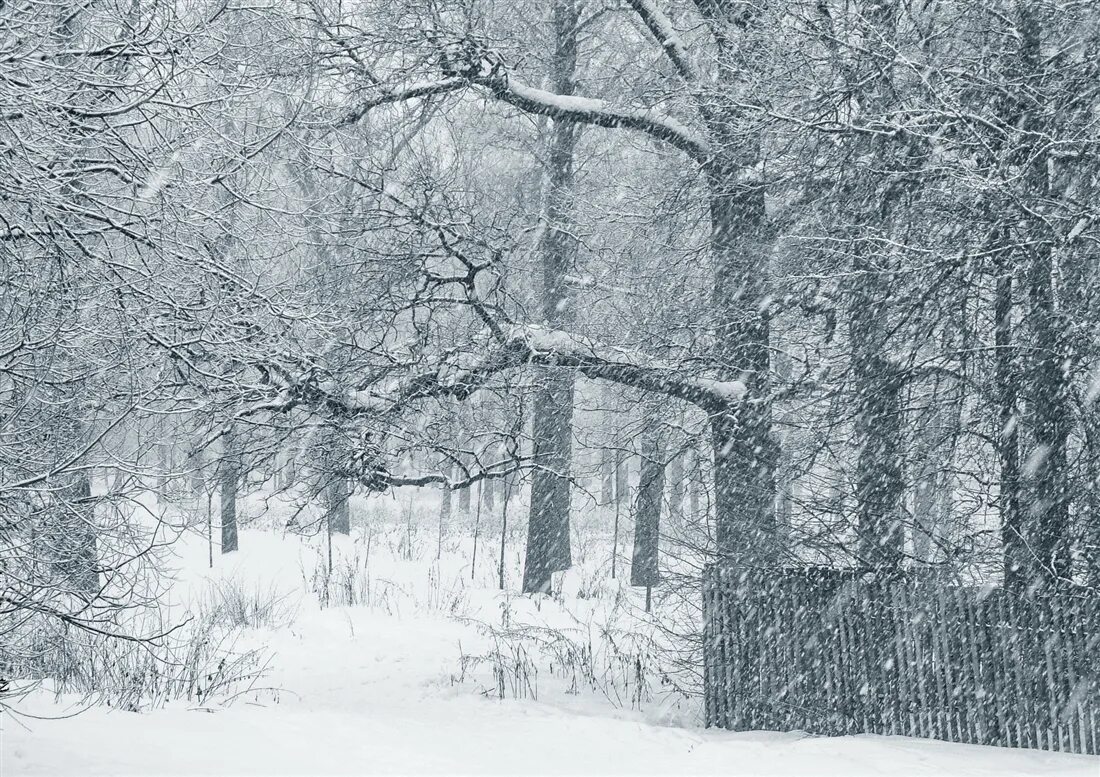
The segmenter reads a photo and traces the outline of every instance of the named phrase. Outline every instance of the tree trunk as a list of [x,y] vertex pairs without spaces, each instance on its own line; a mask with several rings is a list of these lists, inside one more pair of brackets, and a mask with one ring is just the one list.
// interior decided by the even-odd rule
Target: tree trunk
[[[1069,475],[1067,465],[1067,442],[1072,421],[1069,379],[1072,364],[1062,336],[1066,328],[1055,301],[1053,246],[1058,237],[1044,220],[1031,214],[1024,219],[1021,244],[1029,246],[1030,254],[1026,263],[1031,362],[1026,377],[1032,446],[1025,460],[1023,472],[1027,488],[1026,511],[1029,571],[1028,586],[1052,585],[1070,576],[1069,519]],[[1034,137],[1044,129],[1030,106],[1022,106],[1020,129],[1030,133],[1025,142],[1024,198],[1040,210],[1051,195],[1047,153]],[[1039,10],[1029,3],[1018,3],[1018,19],[1020,69],[1028,80],[1040,83],[1046,74]]]
[[756,25],[753,5],[709,1],[697,3],[718,45],[716,60],[719,89],[700,107],[719,157],[708,165],[715,320],[715,359],[725,380],[739,379],[746,385],[742,398],[710,416],[714,461],[717,555],[744,564],[767,564],[774,556],[774,473],[776,456],[771,436],[769,314],[766,300],[769,293],[770,240],[766,231],[765,190],[759,167],[762,159],[760,130],[739,103],[752,88],[747,75],[758,67],[762,37]]
[[173,467],[172,447],[169,438],[169,430],[170,424],[167,416],[162,415],[157,418],[156,426],[157,434],[156,450],[157,454],[157,499],[160,504],[164,504],[167,498],[171,474]]
[[614,450],[614,500],[616,505],[624,508],[628,506],[630,489],[629,482],[629,455],[625,447],[620,442]]
[[635,512],[635,522],[634,541],[631,570],[631,586],[655,586],[659,581],[659,529],[664,487],[664,453],[659,430],[650,428],[646,433],[642,443],[640,477]]
[[505,590],[505,567],[507,540],[508,524],[508,507],[510,498],[512,491],[512,483],[510,477],[504,481],[504,491],[502,497],[502,508],[500,541],[498,565],[498,582],[499,590]]
[[688,507],[692,521],[700,521],[701,504],[700,493],[702,489],[702,458],[694,442],[689,452],[690,458],[687,468],[688,476],[686,484],[688,495]]
[[852,355],[864,364],[855,368],[857,413],[855,431],[859,453],[856,472],[857,525],[859,561],[865,566],[887,573],[894,573],[901,569],[904,557],[904,529],[901,511],[904,486],[901,465],[901,381],[897,376],[893,365],[857,346],[862,353]]
[[[439,512],[437,538],[437,559],[441,558],[442,550],[442,544],[445,528],[450,522],[452,510],[452,502],[453,492],[445,483],[440,488],[441,494],[440,508]],[[410,559],[412,550],[411,545],[411,535],[409,541],[409,547]]]
[[1003,552],[1003,587],[1019,594],[1026,586],[1028,564],[1026,543],[1022,531],[1020,504],[1019,424],[1017,389],[1018,374],[1015,365],[1015,351],[1012,344],[1012,318],[1013,296],[1011,273],[1005,272],[997,279],[994,305],[995,327],[995,374],[998,415],[993,437],[996,441],[1000,467],[999,490],[999,503]]
[[669,520],[675,525],[679,525],[683,519],[684,485],[684,455],[682,451],[674,455],[668,465],[668,506]]
[[[569,514],[570,506],[570,468],[572,452],[573,378],[569,372],[547,375],[535,400],[533,424],[535,459],[540,467],[533,472],[523,588],[524,593],[549,592],[552,572],[568,569],[571,565]],[[569,329],[575,317],[572,296],[565,279],[575,260],[576,249],[570,231],[574,175],[573,160],[577,129],[567,121],[551,121],[545,215],[546,222],[539,241],[539,257],[541,261],[543,317],[551,327]],[[550,75],[554,89],[561,95],[573,94],[577,52],[576,41],[578,10],[573,0],[555,0],[551,11],[556,44]]]
[[62,522],[62,536],[55,544],[62,549],[61,567],[72,592],[84,602],[92,602],[98,597],[100,589],[98,566],[98,541],[90,478],[86,472],[80,471],[72,474],[72,482],[65,495],[61,508],[66,511],[67,517]]
[[769,564],[775,558],[774,473],[776,456],[771,436],[760,432],[766,428],[769,415],[747,404],[741,412],[733,412],[711,418],[716,510],[715,536],[718,555],[742,565],[756,566]]
[[627,451],[621,441],[617,441],[614,451],[614,502],[615,510],[613,526],[613,543],[611,565],[611,576],[614,580],[617,575],[617,569],[620,527],[621,518],[625,511],[629,510],[629,459]]
[[1053,265],[1049,243],[1034,248],[1029,270],[1029,296],[1033,360],[1028,378],[1029,400],[1033,446],[1025,461],[1028,490],[1029,557],[1032,562],[1029,585],[1052,584],[1070,577],[1067,443],[1071,421],[1067,367],[1068,357],[1061,341],[1062,328],[1055,306],[1053,290]]
[[900,570],[904,559],[904,526],[901,513],[905,486],[902,473],[901,410],[902,379],[897,368],[887,356],[887,314],[889,277],[869,262],[862,240],[856,237],[854,271],[850,292],[849,331],[854,399],[856,407],[855,438],[858,454],[856,469],[856,511],[859,562],[863,565],[889,574]]
[[[947,377],[936,382],[930,400],[933,404],[927,417],[917,432],[920,474],[914,485],[914,501],[912,534],[913,542],[912,558],[919,564],[929,565],[957,557],[959,550],[956,534],[957,525],[954,516],[956,478],[954,474],[956,451],[960,434],[964,396],[962,387],[955,379]],[[957,344],[950,341],[944,343],[945,351],[957,350]],[[937,549],[942,547],[946,554],[937,558]]]
[[614,451],[606,447],[600,448],[600,503],[602,507],[613,503],[614,497],[615,455]]
[[1083,536],[1081,544],[1084,558],[1086,584],[1095,589],[1100,589],[1100,452],[1097,448],[1094,429],[1087,440],[1085,455],[1085,470],[1084,487],[1078,503],[1078,514],[1081,518]]
[[571,564],[569,536],[570,480],[573,386],[572,375],[554,374],[546,377],[543,390],[535,401],[533,417],[533,435],[536,461],[540,467],[532,473],[530,513],[523,587],[525,593],[548,592],[551,573],[568,569]]
[[789,548],[793,514],[795,477],[792,454],[790,449],[792,433],[788,431],[783,437],[775,436],[775,449],[777,453],[775,509],[776,520],[776,539],[779,549]]
[[501,481],[500,477],[483,480],[479,490],[479,509],[484,509],[490,514],[495,510],[496,498],[496,493]]
[[349,501],[350,493],[347,480],[341,477],[336,477],[328,486],[327,504],[329,532],[346,535],[350,535],[350,505]]
[[193,441],[187,452],[186,465],[188,472],[188,482],[190,490],[193,496],[198,497],[205,493],[206,488],[204,466],[205,468],[205,458],[204,451],[197,446],[197,441]]
[[[889,176],[871,174],[867,184],[860,178],[845,182],[852,199],[840,205],[851,214],[852,279],[850,283],[849,337],[856,408],[855,435],[858,452],[856,479],[858,558],[863,565],[893,575],[901,570],[904,560],[904,522],[902,512],[904,495],[901,393],[905,382],[902,372],[889,356],[889,323],[892,299],[892,268],[895,260],[889,247],[901,190]],[[874,0],[863,5],[866,37],[883,42],[879,51],[863,51],[854,74],[859,83],[852,84],[865,119],[875,121],[892,109],[896,94],[892,76],[898,11],[898,0]],[[899,157],[900,144],[873,136],[853,138],[854,152],[872,156],[875,170],[902,167],[909,163]]]
[[716,357],[724,372],[743,381],[745,392],[738,402],[710,417],[714,460],[717,552],[720,556],[750,564],[765,563],[774,556],[774,512],[773,508],[775,455],[771,434],[771,410],[769,394],[769,324],[765,305],[768,249],[763,239],[764,215],[763,186],[741,183],[734,168],[721,177],[712,175],[712,239],[715,267]]
[[[458,499],[458,510],[464,516],[469,516],[471,509],[471,499],[472,501],[471,487],[467,486],[457,489]],[[463,479],[465,476],[462,472],[461,468],[456,467],[456,476]],[[464,462],[468,467],[469,463],[466,456],[462,456]]]
[[221,524],[221,550],[223,554],[238,550],[237,500],[240,475],[240,453],[233,426],[229,425],[223,437],[223,452],[220,470]]

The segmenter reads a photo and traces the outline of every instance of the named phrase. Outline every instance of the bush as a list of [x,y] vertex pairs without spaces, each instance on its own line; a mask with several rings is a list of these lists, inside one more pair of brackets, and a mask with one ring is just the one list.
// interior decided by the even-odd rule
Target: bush
[[635,622],[623,630],[610,625],[616,613],[611,612],[603,623],[592,617],[584,621],[563,608],[563,614],[573,623],[561,628],[516,622],[506,602],[503,609],[501,625],[475,621],[481,633],[490,639],[491,649],[476,655],[462,653],[456,683],[474,679],[474,671],[480,667],[489,667],[493,684],[482,688],[483,693],[501,698],[538,698],[540,670],[545,685],[552,684],[569,695],[590,691],[604,696],[616,706],[639,708],[652,699],[656,685],[670,691],[670,681],[660,666],[658,646],[646,628]]
[[271,587],[264,589],[257,584],[250,588],[235,578],[220,578],[211,580],[199,605],[200,616],[216,625],[226,628],[277,628],[292,623],[295,613],[286,595]]
[[144,612],[124,629],[105,634],[44,618],[27,620],[7,631],[8,642],[0,648],[0,676],[16,679],[12,686],[24,691],[46,680],[57,694],[78,693],[94,702],[131,711],[160,707],[171,701],[182,700],[203,706],[215,701],[226,704],[242,694],[253,691],[267,664],[259,650],[236,650],[236,633],[205,615],[171,627],[165,611],[158,609]]
[[372,573],[368,557],[361,542],[356,541],[350,549],[346,548],[333,556],[331,571],[328,566],[327,551],[319,547],[311,566],[303,564],[302,573],[304,584],[317,598],[321,607],[365,607],[380,609],[391,615],[399,615],[403,610],[422,613],[440,613],[457,616],[467,610],[469,603],[469,592],[465,572],[447,579],[436,562],[428,566],[426,580],[416,571],[417,580],[405,580],[403,584]]

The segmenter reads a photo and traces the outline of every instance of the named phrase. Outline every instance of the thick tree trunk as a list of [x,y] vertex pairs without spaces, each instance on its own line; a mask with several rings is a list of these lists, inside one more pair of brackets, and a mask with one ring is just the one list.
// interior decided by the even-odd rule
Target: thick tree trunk
[[233,428],[229,426],[223,436],[223,451],[220,466],[220,477],[221,553],[229,553],[238,550],[237,500],[240,476],[240,452]]
[[896,377],[893,367],[882,359],[868,358],[866,367],[856,369],[857,413],[855,431],[859,450],[856,474],[858,553],[860,562],[867,567],[887,573],[894,573],[901,569],[904,558],[904,525],[901,513],[904,484],[901,466],[901,381]]
[[635,511],[635,525],[631,572],[631,586],[655,586],[659,581],[659,528],[664,486],[664,453],[659,430],[647,430],[642,443],[640,476]]
[[1029,585],[1049,585],[1069,578],[1071,562],[1069,548],[1069,505],[1067,455],[1067,442],[1072,422],[1067,375],[1068,356],[1062,342],[1062,327],[1055,306],[1053,287],[1053,265],[1049,243],[1035,248],[1030,262],[1028,284],[1033,359],[1028,377],[1031,438],[1034,443],[1024,463],[1028,492],[1028,537],[1032,564]]
[[[1051,195],[1046,142],[1036,139],[1045,130],[1029,101],[1017,107],[1019,129],[1028,133],[1018,155],[1025,169],[1023,198],[1034,208],[1024,218],[1021,244],[1029,246],[1026,261],[1030,363],[1025,376],[1031,446],[1024,460],[1022,484],[1026,487],[1024,536],[1027,541],[1028,587],[1053,585],[1070,576],[1069,519],[1069,474],[1067,464],[1067,442],[1072,422],[1069,379],[1072,363],[1062,335],[1066,329],[1055,298],[1053,246],[1058,239],[1045,220],[1033,214]],[[1039,83],[1045,76],[1041,14],[1033,3],[1018,3],[1019,73],[1026,79]]]
[[[524,593],[549,592],[552,572],[568,569],[571,565],[569,517],[571,480],[573,393],[573,376],[569,372],[547,375],[535,401],[533,422],[534,452],[539,468],[533,472],[523,588]],[[568,329],[575,318],[572,296],[565,279],[573,264],[576,250],[570,230],[574,176],[573,160],[577,131],[571,123],[554,120],[551,125],[545,219],[539,246],[543,285],[542,291],[543,317],[549,326]],[[552,10],[552,21],[556,42],[551,77],[555,90],[565,96],[573,93],[577,53],[576,42],[578,11],[574,0],[555,0]]]
[[186,458],[186,465],[188,473],[188,485],[193,496],[197,497],[202,495],[206,488],[206,475],[204,471],[206,455],[198,445],[198,441],[192,438],[194,443],[188,448]]
[[55,544],[62,549],[61,567],[72,592],[84,602],[92,602],[98,597],[100,589],[98,566],[98,540],[90,478],[86,472],[82,471],[72,474],[72,482],[66,493],[61,507],[66,513],[66,517],[61,521],[62,535]]
[[548,592],[551,573],[568,569],[571,564],[569,536],[570,479],[573,385],[572,376],[562,373],[545,376],[543,391],[536,397],[533,416],[533,434],[536,460],[539,466],[532,477],[530,513],[523,587],[525,593]]
[[995,327],[995,374],[998,415],[994,431],[1000,467],[999,490],[999,503],[1003,552],[1003,585],[1005,589],[1019,593],[1026,587],[1027,551],[1020,507],[1019,421],[1017,389],[1018,374],[1015,365],[1015,351],[1012,344],[1012,313],[1013,301],[1012,276],[1006,272],[997,279],[994,305]]
[[[742,181],[737,168],[726,168],[721,176],[711,173],[712,252],[715,265],[716,357],[728,379],[736,378],[744,382],[744,395],[723,411],[710,415],[714,461],[717,553],[721,556],[749,564],[766,564],[774,557],[774,506],[776,454],[771,434],[771,409],[769,393],[769,326],[766,305],[768,266],[768,246],[764,238],[764,190],[761,184]],[[755,158],[744,160],[744,167],[753,167]]]
[[[945,378],[936,382],[930,398],[933,406],[917,431],[917,464],[920,473],[914,484],[914,499],[912,537],[912,554],[915,562],[924,565],[941,564],[948,557],[956,557],[958,550],[955,534],[954,504],[956,481],[954,474],[956,448],[960,433],[962,408],[964,395],[958,381],[952,378]],[[955,344],[948,342],[943,345],[947,353],[955,349]],[[936,552],[941,548],[946,552],[942,557]]]
[[[905,378],[889,356],[889,322],[892,299],[890,270],[895,262],[889,247],[900,192],[888,177],[871,176],[869,187],[852,200],[852,277],[850,287],[849,336],[856,415],[854,431],[858,453],[856,484],[858,558],[861,564],[891,575],[900,571],[904,561],[905,530],[902,512],[904,495],[901,395]],[[895,93],[892,74],[894,54],[889,46],[897,35],[898,0],[874,0],[863,5],[868,38],[887,43],[878,53],[867,50],[856,68],[858,100],[867,119],[876,120],[893,107]],[[877,170],[906,165],[905,160],[896,158],[901,148],[892,141],[876,137],[854,137],[855,152],[874,156]],[[853,194],[863,185],[860,179],[848,182]]]
[[761,148],[760,130],[738,104],[751,87],[746,75],[757,68],[761,35],[756,28],[754,6],[709,0],[697,3],[717,43],[717,76],[720,87],[701,108],[719,158],[708,164],[715,321],[715,357],[726,380],[739,379],[745,383],[744,397],[710,416],[714,461],[717,554],[742,564],[768,564],[775,556],[774,494],[775,451],[771,435],[769,316],[766,300],[769,293],[770,241],[766,232],[765,185],[760,176]]
[[775,449],[777,453],[776,472],[775,515],[777,548],[782,549],[790,547],[794,502],[795,474],[793,464],[793,458],[790,448],[791,434],[787,433],[784,437],[775,436]]
[[458,490],[458,510],[464,515],[469,515],[471,508],[471,504],[472,496],[470,487],[464,487],[459,489]]
[[755,66],[760,33],[754,27],[754,9],[740,4],[708,2],[698,4],[718,44],[717,73],[720,88],[710,103],[701,107],[713,141],[721,156],[708,166],[715,321],[715,357],[725,380],[738,379],[744,383],[744,395],[710,417],[714,462],[716,550],[719,556],[752,566],[771,563],[775,553],[774,499],[776,454],[771,434],[769,315],[766,299],[769,292],[770,241],[767,234],[764,181],[760,177],[761,134],[737,103],[749,85],[746,76]]
[[341,477],[337,477],[328,485],[327,506],[328,515],[326,519],[330,533],[350,535],[350,491],[347,480]]
[[688,476],[685,484],[688,496],[688,507],[690,518],[693,522],[702,520],[701,511],[702,471],[702,459],[697,448],[694,443],[689,452],[690,458],[686,467]]
[[679,525],[683,519],[684,487],[684,456],[683,452],[678,452],[670,461],[667,468],[668,490],[668,510],[670,522],[675,525]]
[[614,451],[609,448],[605,447],[600,449],[600,504],[604,506],[612,504],[614,499],[615,455]]
[[850,295],[849,334],[856,418],[854,431],[858,455],[855,479],[859,562],[866,567],[890,573],[900,570],[904,557],[904,524],[901,513],[905,487],[902,470],[901,413],[901,391],[904,383],[896,367],[887,356],[887,312],[889,279],[866,258],[866,249],[857,238]]
[[760,433],[767,423],[762,413],[746,403],[741,412],[732,411],[725,415],[714,416],[711,420],[712,442],[714,453],[714,475],[716,510],[715,538],[718,555],[742,565],[757,566],[770,564],[776,555],[774,503],[775,488],[774,473],[776,456],[770,435]]
[[496,493],[502,481],[500,478],[494,478],[483,481],[479,489],[479,502],[480,508],[491,514],[495,510],[496,500]]
[[629,482],[629,453],[623,445],[619,443],[614,451],[614,470],[615,474],[614,501],[617,506],[624,508],[628,506],[630,489]]
[[1091,436],[1086,443],[1084,488],[1078,503],[1078,514],[1081,518],[1083,535],[1081,545],[1085,563],[1086,583],[1095,589],[1100,589],[1100,452],[1097,448],[1095,436]]

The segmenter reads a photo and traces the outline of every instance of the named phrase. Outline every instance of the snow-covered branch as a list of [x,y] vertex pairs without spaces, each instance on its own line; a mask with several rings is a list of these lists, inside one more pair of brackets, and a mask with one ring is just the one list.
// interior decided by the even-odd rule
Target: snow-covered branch
[[387,89],[359,104],[340,121],[340,125],[349,125],[354,124],[362,120],[370,110],[383,105],[397,103],[419,98],[457,91],[469,85],[468,79],[460,77],[449,77],[436,80],[426,80],[414,82],[391,89]]
[[359,104],[340,121],[341,125],[355,124],[374,108],[387,104],[452,92],[474,85],[484,87],[496,98],[529,113],[551,117],[556,120],[610,128],[623,128],[642,132],[684,151],[699,162],[708,162],[712,153],[705,137],[677,119],[652,108],[644,109],[622,108],[594,98],[561,95],[526,85],[499,72],[484,76],[450,76],[435,80],[419,81],[384,91]]
[[697,75],[681,38],[670,20],[653,0],[627,0],[662,48],[681,76],[688,82],[696,81]]
[[681,366],[650,357],[644,354],[603,344],[581,335],[536,325],[514,324],[500,329],[500,335],[484,355],[463,365],[442,365],[434,369],[377,382],[368,388],[343,392],[326,382],[296,381],[282,373],[281,390],[298,402],[346,415],[386,415],[398,412],[419,400],[434,398],[466,399],[495,376],[509,370],[531,365],[552,368],[572,368],[589,378],[605,380],[689,402],[708,412],[721,412],[740,402],[747,389],[741,380],[726,381],[686,374]]
[[624,128],[639,131],[666,142],[685,152],[698,161],[707,163],[712,153],[705,138],[678,120],[654,109],[639,109],[621,108],[598,99],[576,96],[560,95],[523,84],[505,76],[494,76],[476,81],[488,89],[499,99],[529,113],[547,116],[556,120],[612,128]]
[[746,385],[740,380],[724,381],[684,374],[683,368],[640,353],[602,344],[581,335],[534,325],[514,325],[508,332],[508,346],[513,350],[526,352],[526,363],[552,367],[572,367],[589,378],[602,379],[690,402],[709,412],[722,411],[739,402],[746,392]]

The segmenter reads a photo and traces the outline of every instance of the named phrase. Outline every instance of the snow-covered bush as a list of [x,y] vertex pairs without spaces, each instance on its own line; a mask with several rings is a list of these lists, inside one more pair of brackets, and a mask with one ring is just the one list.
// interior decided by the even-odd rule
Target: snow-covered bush
[[234,576],[211,579],[199,605],[199,610],[203,619],[223,628],[277,628],[293,621],[294,611],[287,595],[272,587],[264,587],[257,583],[250,586]]
[[173,625],[169,613],[162,610],[148,610],[112,632],[93,631],[45,618],[23,623],[16,642],[0,647],[0,675],[8,679],[14,687],[26,689],[40,683],[52,688],[56,694],[79,694],[91,702],[131,711],[155,708],[180,699],[198,705],[227,702],[252,689],[266,667],[266,657],[256,649],[238,649],[236,645],[239,632],[206,615]]
[[589,691],[604,697],[617,707],[639,708],[653,700],[657,689],[671,690],[668,675],[662,668],[663,653],[650,625],[625,611],[617,597],[611,597],[607,607],[572,611],[563,601],[547,598],[541,605],[538,619],[515,611],[512,599],[501,603],[501,622],[472,621],[486,639],[487,649],[477,653],[462,652],[454,682],[481,682],[483,693],[501,698],[538,698],[543,691],[561,692],[574,695]]

